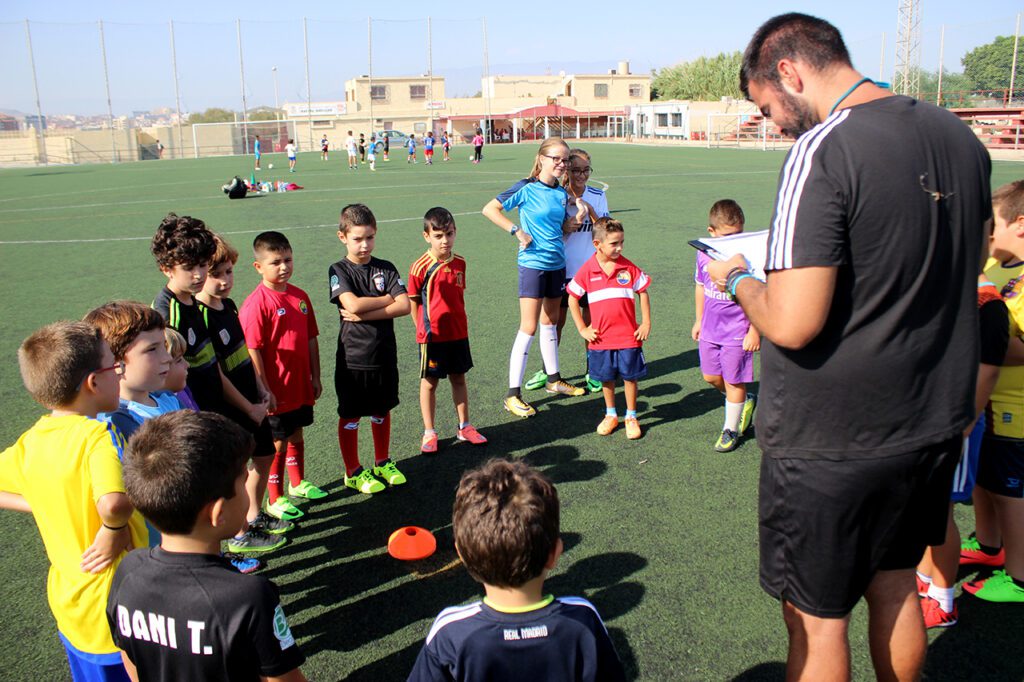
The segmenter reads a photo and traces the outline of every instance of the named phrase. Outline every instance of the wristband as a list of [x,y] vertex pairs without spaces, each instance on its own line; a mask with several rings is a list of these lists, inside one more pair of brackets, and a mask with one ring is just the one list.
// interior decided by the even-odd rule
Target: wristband
[[517,225],[513,224],[512,228],[510,230],[510,235],[514,238],[521,228]]
[[733,276],[730,281],[727,281],[727,289],[729,294],[735,299],[737,290],[738,283],[745,279],[752,279],[755,277],[748,272],[744,271]]
[[123,524],[123,525],[118,527],[114,527],[109,525],[104,522],[103,524],[102,522],[103,527],[109,530],[114,531],[119,531],[127,527],[128,523]]
[[741,267],[733,267],[726,275],[725,280],[728,282],[733,275],[739,273],[744,272],[748,272],[747,268]]

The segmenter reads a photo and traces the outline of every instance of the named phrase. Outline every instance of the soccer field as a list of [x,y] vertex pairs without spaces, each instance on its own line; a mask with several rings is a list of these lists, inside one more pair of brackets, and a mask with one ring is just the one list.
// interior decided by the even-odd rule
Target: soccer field
[[[476,599],[483,593],[456,561],[449,522],[454,489],[462,472],[493,456],[523,458],[553,478],[560,492],[565,553],[547,585],[550,593],[590,598],[605,619],[631,680],[781,680],[787,645],[778,605],[758,588],[756,493],[760,452],[753,436],[725,456],[711,450],[723,420],[721,396],[703,383],[690,331],[694,317],[694,251],[685,241],[704,235],[708,208],[717,199],[731,197],[744,207],[748,231],[767,227],[783,152],[647,147],[592,143],[593,184],[607,187],[609,207],[626,228],[625,255],[650,274],[653,330],[645,351],[651,373],[640,385],[640,418],[645,438],[630,443],[622,430],[604,439],[593,432],[604,411],[600,394],[571,399],[528,393],[540,414],[522,422],[503,411],[509,351],[518,324],[515,242],[479,214],[482,205],[530,171],[535,146],[488,146],[483,164],[471,165],[468,147],[455,147],[451,163],[407,165],[399,152],[374,172],[345,170],[345,156],[301,153],[295,175],[288,173],[284,154],[265,156],[275,167],[258,178],[298,182],[305,190],[230,202],[219,188],[234,175],[249,176],[250,157],[0,170],[0,290],[4,320],[0,333],[0,396],[5,407],[0,442],[6,448],[42,413],[22,387],[14,353],[33,329],[57,319],[81,318],[90,308],[116,298],[150,302],[165,282],[149,253],[149,239],[167,211],[199,217],[242,252],[233,298],[240,303],[259,280],[247,257],[254,234],[271,228],[286,233],[294,248],[297,269],[291,281],[309,292],[318,316],[325,391],[305,438],[309,478],[332,493],[323,501],[311,504],[287,546],[270,554],[263,574],[277,583],[294,635],[308,656],[304,670],[312,680],[401,680],[408,673],[433,618],[444,607]],[[472,422],[491,440],[486,449],[454,444],[454,409],[443,386],[438,399],[439,455],[419,456],[418,359],[412,320],[398,319],[402,405],[394,411],[392,453],[410,483],[371,498],[343,488],[333,387],[336,312],[327,299],[327,267],[345,253],[335,234],[339,209],[352,201],[368,204],[380,222],[375,255],[393,262],[403,273],[424,250],[421,216],[433,205],[453,212],[459,229],[455,249],[468,260],[467,304],[475,368],[468,374]],[[3,511],[0,535],[0,610],[4,615],[0,668],[8,679],[65,680],[68,668],[45,597],[47,559],[30,517]],[[968,596],[960,600],[960,624],[931,634],[926,677],[937,680],[1023,679],[1024,610],[1012,605],[988,604]],[[438,537],[438,552],[428,561],[404,564],[386,554],[387,536],[403,524],[429,527]],[[855,678],[871,677],[863,605],[855,611],[851,628]],[[569,323],[561,351],[563,375],[577,379],[584,373],[584,345]],[[995,162],[992,187],[1024,175],[1019,164]],[[361,439],[363,461],[373,452],[365,419]],[[969,508],[958,515],[964,533],[974,528]],[[539,349],[534,348],[527,374],[539,368]]]

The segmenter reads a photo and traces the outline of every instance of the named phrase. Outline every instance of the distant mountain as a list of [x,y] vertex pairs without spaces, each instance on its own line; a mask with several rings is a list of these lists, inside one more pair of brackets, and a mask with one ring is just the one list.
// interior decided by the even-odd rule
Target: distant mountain
[[21,111],[13,109],[8,109],[0,108],[0,113],[13,117],[17,119],[22,120],[28,115]]

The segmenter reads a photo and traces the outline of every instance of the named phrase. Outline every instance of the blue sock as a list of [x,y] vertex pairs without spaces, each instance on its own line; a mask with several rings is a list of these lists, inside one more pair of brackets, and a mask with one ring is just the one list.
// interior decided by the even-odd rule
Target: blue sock
[[464,429],[465,427],[470,425],[470,422],[466,421],[468,422],[460,422],[459,425],[459,429]]
[[628,419],[636,419],[637,415],[636,410],[631,410],[627,409],[626,411],[625,418]]
[[617,412],[615,407],[606,407],[606,416],[617,417]]

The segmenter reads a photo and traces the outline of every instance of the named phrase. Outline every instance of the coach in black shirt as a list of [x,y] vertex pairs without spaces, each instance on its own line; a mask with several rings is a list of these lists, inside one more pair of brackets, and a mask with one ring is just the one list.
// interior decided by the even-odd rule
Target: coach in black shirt
[[763,451],[759,507],[762,587],[781,601],[790,639],[788,679],[841,680],[849,678],[848,616],[862,595],[868,600],[872,661],[880,679],[916,679],[923,665],[926,638],[913,576],[926,544],[942,543],[952,476],[961,447],[961,432],[970,421],[978,360],[975,288],[990,211],[990,157],[971,131],[950,112],[882,89],[853,69],[839,32],[827,22],[802,14],[775,17],[758,29],[744,55],[740,84],[746,94],[785,134],[796,139],[781,173],[768,244],[765,285],[750,277],[742,257],[710,266],[709,273],[733,294],[764,338],[757,436]]

